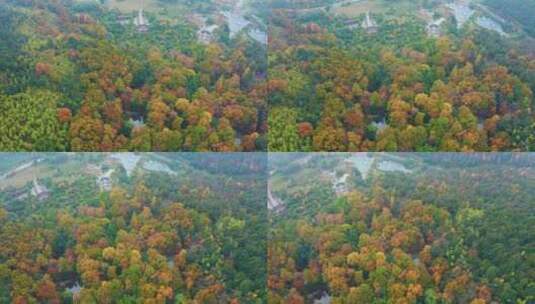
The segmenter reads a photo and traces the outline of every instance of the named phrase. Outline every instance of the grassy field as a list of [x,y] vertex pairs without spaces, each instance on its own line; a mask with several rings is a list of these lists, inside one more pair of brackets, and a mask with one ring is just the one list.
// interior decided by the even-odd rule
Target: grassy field
[[42,178],[44,177],[51,176],[52,172],[51,172],[49,167],[41,165],[36,165],[17,173],[11,177],[4,180],[0,183],[0,189],[3,189],[12,186],[16,188],[22,187],[33,180],[36,177]]
[[[177,16],[185,11],[186,8],[180,4],[163,4],[157,0],[144,0],[143,6],[145,11],[155,13],[159,13],[167,9],[167,13],[174,16]],[[142,0],[107,0],[105,5],[111,9],[117,9],[125,14],[134,12],[139,10],[142,6]],[[95,2],[95,0],[75,0],[80,3],[87,2]]]
[[419,6],[411,0],[401,0],[394,3],[390,1],[378,0],[364,0],[359,2],[350,4],[346,6],[342,6],[334,9],[333,11],[337,14],[344,15],[348,17],[356,17],[369,11],[373,13],[386,13],[390,11],[397,13],[404,13],[410,11],[414,12],[418,10]]
[[[136,11],[140,9],[142,5],[142,0],[107,0],[107,6],[111,8],[115,8],[120,10],[121,12],[126,13]],[[183,9],[177,5],[162,5],[159,1],[155,0],[144,0],[144,10],[151,12],[158,12],[164,8],[171,9]]]
[[46,164],[38,164],[16,173],[16,174],[0,182],[0,190],[4,189],[11,186],[17,188],[25,186],[28,182],[32,182],[34,178],[40,179],[50,177],[56,182],[63,182],[71,180],[76,177],[86,174],[85,170],[83,170],[84,166],[78,161],[70,160],[63,163],[59,172],[57,167]]

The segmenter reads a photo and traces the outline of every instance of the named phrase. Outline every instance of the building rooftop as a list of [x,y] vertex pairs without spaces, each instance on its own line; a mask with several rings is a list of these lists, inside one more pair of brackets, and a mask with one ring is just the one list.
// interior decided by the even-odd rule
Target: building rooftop
[[112,168],[105,173],[97,177],[97,184],[99,187],[101,191],[106,191],[104,192],[111,191],[112,185],[112,183],[111,176],[114,171]]

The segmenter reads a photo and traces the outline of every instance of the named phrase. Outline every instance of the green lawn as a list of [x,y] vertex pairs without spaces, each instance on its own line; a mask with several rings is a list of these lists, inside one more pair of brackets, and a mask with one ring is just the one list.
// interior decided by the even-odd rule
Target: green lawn
[[70,160],[63,163],[60,168],[61,172],[57,172],[58,166],[47,164],[38,164],[16,173],[16,174],[4,180],[0,184],[0,189],[4,189],[10,186],[17,188],[22,187],[33,180],[36,177],[40,179],[50,177],[56,182],[62,182],[72,180],[73,176],[81,176],[86,174],[84,164],[77,160]]
[[[142,1],[140,0],[108,0],[106,5],[111,8],[117,8],[122,12],[127,13],[141,9]],[[157,12],[163,8],[162,4],[156,0],[145,0],[144,7],[145,10],[151,12]]]
[[[144,0],[144,10],[148,12],[157,13],[161,12],[162,10],[166,9],[168,14],[176,17],[183,13],[186,9],[183,5],[178,3],[174,4],[163,4],[157,0]],[[131,13],[137,11],[141,8],[142,4],[142,0],[106,0],[106,6],[112,9],[117,9],[123,13]],[[96,2],[96,0],[75,0],[80,3],[89,2]]]
[[0,184],[0,190],[11,186],[17,188],[22,187],[33,180],[37,176],[40,178],[47,177],[51,175],[51,173],[48,167],[41,165],[36,165],[17,173],[13,176],[4,180]]
[[397,13],[404,13],[409,11],[416,12],[420,8],[419,5],[412,0],[401,0],[394,3],[392,1],[378,0],[365,0],[345,6],[339,7],[333,10],[335,13],[345,15],[349,17],[356,17],[369,11],[373,13],[387,13],[390,9]]

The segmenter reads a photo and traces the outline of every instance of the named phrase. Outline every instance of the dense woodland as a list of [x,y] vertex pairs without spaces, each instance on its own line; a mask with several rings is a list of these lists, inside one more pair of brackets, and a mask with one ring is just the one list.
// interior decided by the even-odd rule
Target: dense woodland
[[[190,163],[190,167],[176,176],[158,173],[138,173],[129,179],[123,169],[114,174],[114,181],[119,181],[110,192],[99,192],[92,177],[79,175],[81,168],[73,170],[72,156],[45,156],[46,165],[56,168],[53,175],[42,180],[49,188],[51,196],[42,202],[33,198],[8,204],[9,198],[0,193],[0,219],[0,303],[173,303],[177,304],[210,303],[266,303],[266,295],[267,215],[264,206],[266,201],[265,186],[265,157],[258,155],[244,156],[220,154],[217,161],[195,156],[177,156],[177,161]],[[100,156],[94,154],[80,157],[81,162],[97,161]],[[2,161],[9,161],[9,156],[1,155]],[[196,167],[210,168],[205,170]]]
[[[274,10],[270,23],[269,68],[269,151],[518,151],[535,150],[535,100],[535,63],[533,38],[524,32],[517,31],[508,37],[468,24],[458,29],[456,18],[445,16],[446,20],[441,26],[442,35],[434,37],[426,33],[426,24],[416,16],[416,12],[391,12],[371,15],[378,27],[377,33],[369,33],[360,26],[364,17],[349,19],[334,15],[321,10],[309,11]],[[500,6],[507,6],[506,17],[521,23],[528,31],[534,12],[532,5],[499,1],[486,1],[500,13]]]
[[[143,151],[253,151],[266,149],[265,138],[266,125],[265,80],[266,62],[265,47],[243,35],[230,38],[227,25],[219,28],[212,43],[204,44],[197,40],[197,28],[186,18],[167,20],[156,14],[146,13],[151,26],[147,33],[138,33],[133,24],[121,25],[118,20],[120,12],[95,3],[64,0],[11,0],[0,3],[0,118],[0,151],[113,151],[120,150]],[[207,10],[206,6],[196,3],[186,15]],[[125,14],[132,21],[135,14]]]
[[[326,187],[320,187],[317,179],[315,184],[300,182],[295,169],[283,174],[295,185],[286,188],[291,195],[285,197],[286,209],[273,216],[269,242],[268,271],[269,303],[314,303],[315,299],[324,298],[322,303],[341,304],[417,303],[434,304],[461,303],[481,304],[488,303],[534,303],[535,240],[531,228],[535,224],[534,211],[534,193],[535,172],[525,156],[474,156],[445,154],[409,155],[426,164],[423,170],[418,169],[412,174],[394,173],[375,173],[365,180],[355,177],[356,184],[347,194],[337,197]],[[337,157],[332,155],[318,158],[301,168],[309,176],[317,176],[321,167],[327,168]],[[284,165],[277,169],[284,171]]]

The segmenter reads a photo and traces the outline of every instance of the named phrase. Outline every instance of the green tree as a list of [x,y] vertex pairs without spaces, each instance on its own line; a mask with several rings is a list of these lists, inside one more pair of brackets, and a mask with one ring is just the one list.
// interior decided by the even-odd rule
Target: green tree
[[48,91],[27,91],[29,92],[17,94],[12,96],[0,95],[0,150],[5,151],[63,151],[67,149],[66,138],[66,126],[60,123],[57,116],[56,104],[58,99],[57,95]]

